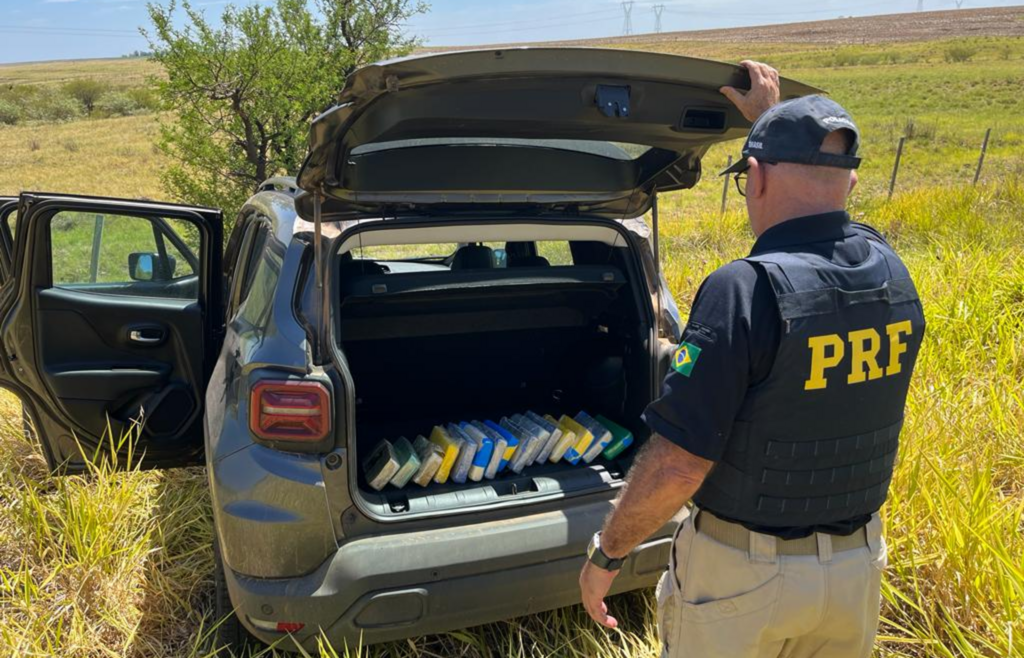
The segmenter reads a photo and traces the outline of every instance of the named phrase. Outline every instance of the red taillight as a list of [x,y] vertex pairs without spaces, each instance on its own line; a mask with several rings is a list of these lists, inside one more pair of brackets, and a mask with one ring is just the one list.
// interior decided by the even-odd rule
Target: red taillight
[[330,393],[321,383],[295,380],[291,381],[262,381],[256,384],[252,390],[250,406],[250,429],[258,438],[279,441],[315,442],[325,438],[330,430]]

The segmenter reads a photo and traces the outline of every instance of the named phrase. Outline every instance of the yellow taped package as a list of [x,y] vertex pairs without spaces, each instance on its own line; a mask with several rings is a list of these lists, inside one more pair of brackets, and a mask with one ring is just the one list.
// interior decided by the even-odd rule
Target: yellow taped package
[[572,418],[563,414],[559,420],[559,425],[565,430],[572,431],[576,436],[576,443],[566,451],[564,459],[573,464],[577,464],[590,447],[594,439],[593,434],[585,427]]
[[416,438],[413,447],[420,460],[420,467],[414,475],[411,481],[421,486],[426,486],[430,484],[441,465],[444,454],[441,448],[421,435]]
[[461,444],[460,440],[450,436],[448,432],[443,428],[439,426],[435,426],[431,432],[430,439],[433,443],[440,447],[443,453],[443,457],[441,465],[434,478],[434,483],[443,484],[448,481],[451,471],[459,454]]
[[575,444],[576,440],[575,432],[559,425],[559,421],[550,415],[545,415],[544,419],[554,425],[561,431],[561,435],[548,458],[550,463],[556,463],[562,460],[568,450]]

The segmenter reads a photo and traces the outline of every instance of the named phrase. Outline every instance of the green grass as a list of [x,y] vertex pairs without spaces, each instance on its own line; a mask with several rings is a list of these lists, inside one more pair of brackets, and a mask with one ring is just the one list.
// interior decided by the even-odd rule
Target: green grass
[[[855,215],[883,230],[908,263],[920,289],[929,324],[908,404],[901,454],[885,515],[890,551],[879,656],[1024,657],[1024,372],[1024,94],[1024,39],[969,40],[970,61],[946,63],[947,42],[829,49],[801,44],[757,45],[753,54],[732,45],[666,43],[657,48],[733,60],[749,54],[787,67],[785,73],[828,89],[851,111],[863,129],[865,162],[851,208]],[[211,519],[203,471],[116,473],[105,471],[60,480],[47,476],[36,449],[22,435],[17,404],[7,395],[0,402],[0,534],[0,655],[53,656],[211,656]],[[156,117],[144,116],[39,127],[0,128],[0,193],[30,188],[159,198],[157,175],[164,161],[152,149]],[[448,634],[371,648],[372,656],[588,656],[638,658],[658,655],[650,591],[610,599],[624,630],[612,633],[599,629],[576,607]],[[721,181],[712,174],[740,144],[716,146],[705,160],[705,179],[693,190],[666,196],[661,204],[664,273],[684,313],[702,278],[721,264],[745,254],[752,242],[739,199],[730,191],[728,214],[719,216]],[[884,200],[894,145],[913,121],[896,197]],[[993,127],[993,140],[980,187],[968,185],[986,127]],[[43,83],[46,73],[33,68],[31,81]]]

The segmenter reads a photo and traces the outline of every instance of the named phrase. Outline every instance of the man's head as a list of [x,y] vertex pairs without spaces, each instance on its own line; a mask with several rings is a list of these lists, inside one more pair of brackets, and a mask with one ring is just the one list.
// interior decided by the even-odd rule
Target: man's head
[[753,125],[743,150],[743,157],[723,173],[746,175],[746,199],[752,230],[758,236],[771,226],[794,217],[844,209],[847,198],[857,181],[855,170],[861,162],[856,154],[859,146],[859,131],[846,111],[835,102],[820,96],[809,96],[777,104],[761,115]]

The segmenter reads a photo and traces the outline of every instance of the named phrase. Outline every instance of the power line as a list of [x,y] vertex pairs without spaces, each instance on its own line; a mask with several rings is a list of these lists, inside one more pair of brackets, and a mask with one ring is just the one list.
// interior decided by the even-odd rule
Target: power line
[[103,28],[90,28],[51,26],[24,25],[0,24],[0,29],[30,31],[49,31],[56,30],[70,32],[104,33],[113,34],[138,34],[138,30],[126,30]]
[[415,33],[428,39],[432,36],[439,36],[443,38],[450,38],[464,36],[471,36],[495,34],[509,34],[530,32],[535,33],[539,30],[558,28],[571,27],[579,25],[598,23],[605,23],[616,18],[613,16],[603,17],[586,20],[579,20],[553,23],[549,21],[545,21],[539,22],[533,25],[507,29],[485,30],[479,30],[454,33],[435,34],[419,32]]
[[621,3],[624,15],[623,30],[623,34],[627,36],[632,34],[632,23],[631,16],[634,4],[634,0],[625,0]]
[[[432,33],[455,32],[470,30],[477,28],[492,28],[506,26],[548,24],[552,21],[565,20],[574,22],[581,17],[595,16],[600,15],[610,19],[619,13],[619,9],[610,7],[602,10],[564,15],[546,16],[542,19],[534,18],[497,22],[491,22],[471,24],[451,25],[435,28],[425,28],[421,31]],[[415,30],[416,26],[405,22],[404,27]]]
[[99,33],[94,33],[82,31],[66,31],[54,30],[42,32],[32,32],[14,29],[0,27],[0,34],[24,35],[29,36],[52,36],[75,37],[130,39],[143,39],[142,35]]

